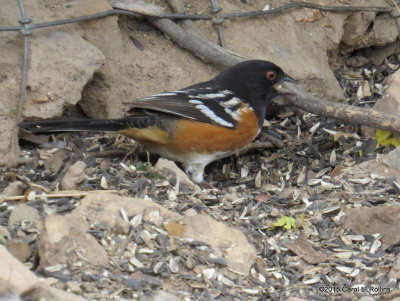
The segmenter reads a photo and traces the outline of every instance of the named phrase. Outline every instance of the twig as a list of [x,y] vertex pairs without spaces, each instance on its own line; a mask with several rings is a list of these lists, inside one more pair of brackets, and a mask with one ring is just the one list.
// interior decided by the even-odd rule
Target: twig
[[239,151],[239,155],[242,155],[252,150],[257,149],[265,149],[274,148],[275,146],[273,143],[269,142],[254,142],[252,143],[251,143],[246,146]]
[[[248,58],[237,54],[219,46],[213,43],[203,36],[196,34],[191,34],[193,31],[189,33],[171,20],[151,17],[148,17],[149,22],[158,28],[182,47],[190,51],[204,60],[223,67],[230,67]],[[114,7],[121,8],[123,4],[116,1],[119,4],[113,4]],[[123,6],[127,9],[129,7]],[[176,2],[172,2],[178,5]]]
[[119,149],[113,149],[109,150],[106,150],[94,152],[87,152],[92,156],[98,158],[117,157],[124,157],[126,156],[128,152],[127,150]]
[[[94,190],[92,191],[62,191],[52,192],[45,194],[35,195],[34,198],[44,198],[42,197],[51,198],[74,197],[80,197],[95,193],[119,193],[122,191],[116,190]],[[26,198],[26,195],[22,195],[18,196],[14,196],[2,198],[0,199],[0,203],[7,201],[14,201],[21,200]]]
[[400,116],[380,112],[372,109],[362,108],[344,104],[324,100],[316,97],[304,91],[296,84],[285,82],[280,88],[281,93],[284,93],[291,96],[287,98],[288,104],[302,109],[308,112],[322,116],[337,119],[352,124],[364,125],[389,131],[396,134],[400,134]]
[[182,47],[190,51],[203,59],[216,65],[226,67],[230,67],[247,59],[245,57],[237,54],[219,46],[207,40],[196,35],[191,35],[189,34],[171,20],[161,19],[149,18],[149,22],[157,27]]
[[[181,24],[184,29],[189,33],[196,35],[202,38],[206,38],[199,30],[195,24],[192,20],[186,19],[188,20],[182,20]],[[184,14],[186,14],[186,11],[184,5],[181,0],[167,0],[169,4],[175,13]]]
[[209,0],[211,7],[211,13],[215,15],[214,16],[212,20],[212,23],[216,29],[218,36],[218,37],[220,44],[221,47],[226,48],[226,44],[223,30],[222,25],[224,18],[221,17],[217,14],[222,10],[221,8],[217,6],[216,0]]

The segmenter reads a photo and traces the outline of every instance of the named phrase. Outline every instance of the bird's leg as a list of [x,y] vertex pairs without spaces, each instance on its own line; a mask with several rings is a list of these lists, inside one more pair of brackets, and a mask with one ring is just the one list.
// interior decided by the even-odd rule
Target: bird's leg
[[185,171],[188,175],[194,182],[198,184],[204,182],[204,169],[207,164],[203,164],[193,163],[192,164],[188,163],[189,164],[184,164],[185,167]]
[[216,189],[215,187],[208,183],[204,181],[204,170],[208,163],[194,163],[190,164],[185,164],[185,171],[192,180],[203,188],[208,189]]
[[200,183],[199,182],[200,187],[204,188],[205,189],[219,189],[217,188],[205,181],[204,181]]

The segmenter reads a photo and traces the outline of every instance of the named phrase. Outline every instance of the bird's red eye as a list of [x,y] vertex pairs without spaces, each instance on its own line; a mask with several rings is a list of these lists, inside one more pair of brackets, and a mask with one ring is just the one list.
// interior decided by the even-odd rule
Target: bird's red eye
[[276,72],[272,71],[268,71],[267,73],[266,71],[266,77],[268,80],[272,80],[271,81],[276,79]]

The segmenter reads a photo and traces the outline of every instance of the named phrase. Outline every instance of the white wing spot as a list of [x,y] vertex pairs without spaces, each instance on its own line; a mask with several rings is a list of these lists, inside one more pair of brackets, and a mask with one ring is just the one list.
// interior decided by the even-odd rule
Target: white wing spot
[[233,94],[235,93],[229,90],[223,90],[222,93],[227,94]]
[[[188,96],[192,98],[209,99],[222,98],[226,97],[231,94],[233,94],[233,92],[228,90],[222,90],[224,91],[219,91],[216,93],[210,93],[196,94],[190,95]],[[210,89],[208,86],[206,89]]]
[[203,104],[203,102],[199,100],[194,99],[190,99],[188,102],[192,104]]
[[176,96],[179,94],[177,93],[182,93],[182,91],[173,91],[175,92],[170,92],[162,93],[147,97],[146,97],[141,100],[151,100],[156,99],[161,96],[161,97],[164,96]]
[[209,99],[222,98],[227,96],[226,94],[222,93],[211,93],[207,94],[200,94],[190,95],[188,96],[192,98]]
[[177,96],[177,93],[173,92],[169,92],[167,93],[161,93],[154,96]]
[[219,103],[224,107],[228,107],[227,108],[235,106],[241,103],[241,99],[236,97],[231,98],[230,100]]
[[221,125],[228,127],[232,127],[234,126],[232,123],[228,122],[215,114],[211,109],[206,106],[202,104],[198,104],[197,106],[196,104],[196,108],[200,110],[201,112],[214,121],[220,124]]

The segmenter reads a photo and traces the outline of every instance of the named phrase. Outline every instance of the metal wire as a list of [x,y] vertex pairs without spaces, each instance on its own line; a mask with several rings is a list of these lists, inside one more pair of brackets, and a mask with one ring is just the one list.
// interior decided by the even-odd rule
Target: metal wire
[[21,25],[21,33],[23,36],[23,57],[22,72],[20,86],[20,91],[18,107],[17,114],[17,121],[21,121],[23,108],[26,98],[26,91],[27,81],[29,62],[29,37],[31,33],[29,28],[29,24],[32,20],[28,18],[26,13],[23,0],[18,0],[19,10],[20,10],[21,18],[19,21]]
[[276,8],[264,11],[243,12],[226,14],[220,15],[225,19],[245,17],[264,16],[279,13],[289,9],[301,7],[305,8],[318,9],[323,11],[340,12],[370,11],[375,12],[391,12],[393,8],[389,7],[378,7],[370,6],[366,7],[348,6],[328,6],[315,4],[311,3],[301,2],[296,2],[298,3],[293,3]]
[[222,25],[224,19],[220,17],[219,17],[218,13],[222,10],[221,8],[217,6],[216,0],[209,0],[211,7],[211,13],[215,15],[215,16],[212,20],[212,22],[217,31],[219,42],[222,47],[226,48],[226,43],[225,41],[223,29],[221,25]]
[[[327,6],[303,2],[299,2],[290,4],[270,10],[264,11],[241,12],[237,13],[223,14],[219,15],[224,19],[258,16],[264,16],[279,13],[285,10],[298,7],[302,7],[315,9],[319,9],[325,11],[334,11],[338,12],[357,11],[392,12],[392,7],[377,7],[371,6],[367,7],[345,6]],[[90,20],[112,15],[128,15],[138,17],[142,17],[143,15],[135,12],[119,9],[114,9],[86,16],[85,16],[62,20],[33,24],[29,25],[29,29],[35,29],[66,24],[76,22]],[[203,14],[164,14],[160,16],[150,16],[156,18],[165,18],[177,20],[185,19],[190,20],[211,20],[214,16]],[[21,30],[21,26],[0,26],[0,31],[16,31]]]
[[[137,17],[143,17],[143,15],[138,13],[126,10],[120,9],[113,9],[90,15],[61,20],[40,23],[34,24],[29,25],[29,29],[36,29],[67,24],[71,23],[91,20],[113,15],[125,15]],[[209,15],[199,14],[165,14],[158,17],[159,18],[175,19],[177,20],[181,19],[200,20],[209,20],[213,17]],[[21,30],[21,26],[0,26],[0,31],[16,31]],[[157,18],[155,15],[151,17]]]

